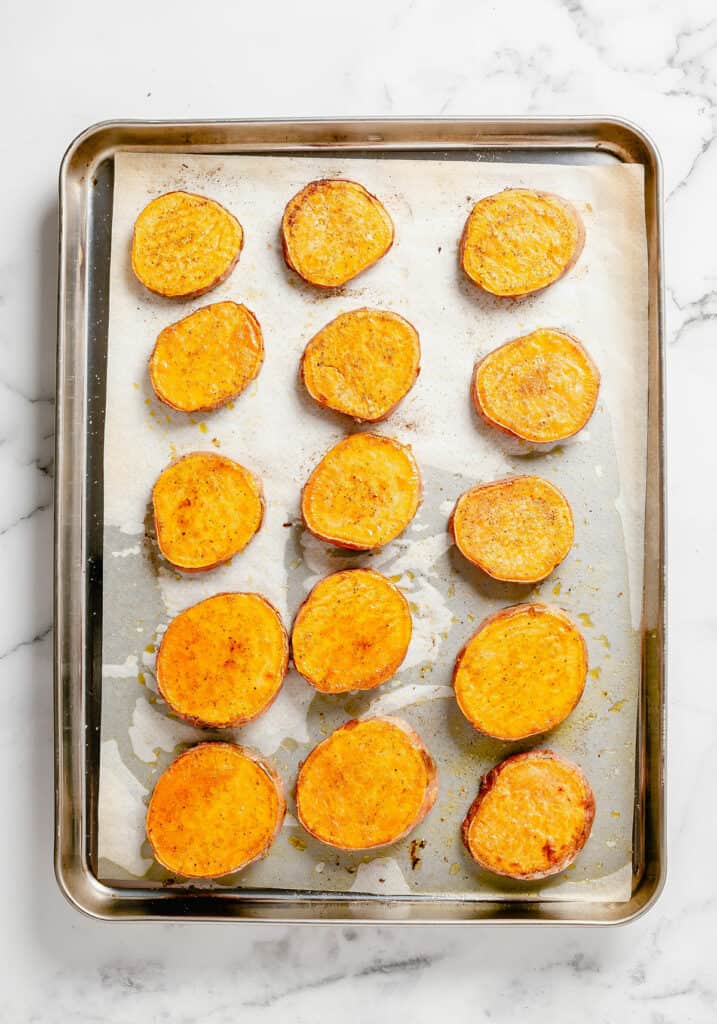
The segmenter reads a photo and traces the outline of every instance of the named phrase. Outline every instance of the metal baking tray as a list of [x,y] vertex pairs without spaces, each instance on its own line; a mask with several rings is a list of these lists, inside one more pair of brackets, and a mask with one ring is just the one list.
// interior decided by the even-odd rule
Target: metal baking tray
[[[56,805],[55,866],[59,886],[73,905],[94,917],[109,919],[402,922],[614,924],[630,921],[654,904],[665,878],[664,740],[665,628],[663,293],[662,270],[662,182],[659,156],[651,140],[633,125],[613,118],[463,119],[375,119],[280,121],[108,122],[89,128],[70,145],[60,170],[60,250],[57,387],[55,566],[55,771]],[[108,319],[108,287],[115,155],[120,151],[265,154],[338,153],[367,157],[410,156],[552,163],[638,163],[644,167],[649,289],[647,468],[641,687],[637,729],[632,896],[628,902],[479,902],[431,896],[387,896],[265,890],[200,890],[111,885],[98,878],[97,815],[102,648],[103,447]]]

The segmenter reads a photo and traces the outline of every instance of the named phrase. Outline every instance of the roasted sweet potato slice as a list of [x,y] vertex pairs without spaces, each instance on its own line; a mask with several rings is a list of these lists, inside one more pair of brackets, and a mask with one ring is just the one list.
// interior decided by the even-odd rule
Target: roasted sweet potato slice
[[409,448],[390,438],[368,433],[359,433],[345,438],[328,451],[313,471],[302,492],[302,514],[306,527],[317,537],[340,547],[363,550],[379,547],[398,536],[414,517],[420,500],[421,482],[418,467]]
[[326,844],[345,850],[363,850],[391,844],[402,838],[420,823],[434,804],[437,793],[437,771],[434,762],[418,734],[400,719],[389,717],[349,721],[315,747],[301,766],[296,786],[296,804],[299,821],[309,833]]
[[572,436],[585,426],[595,409],[600,381],[599,371],[579,340],[556,329],[542,328],[508,342],[486,355],[475,367],[472,394],[477,411],[489,424],[510,435],[536,443],[556,442]]
[[457,500],[449,525],[456,544],[463,555],[489,575],[498,580],[522,583],[534,583],[546,578],[565,557],[572,546],[574,529],[572,513],[567,499],[555,485],[537,476],[519,476],[476,486],[463,493]]
[[175,191],[160,196],[152,201],[141,211],[135,223],[131,251],[132,268],[139,281],[149,290],[168,298],[186,298],[197,297],[218,285],[227,277],[237,263],[243,244],[243,229],[238,220],[217,202],[206,197],[182,191]]
[[319,691],[329,693],[371,689],[386,681],[397,671],[407,652],[412,630],[412,621],[408,603],[401,591],[382,575],[369,569],[357,569],[337,572],[321,580],[313,589],[299,610],[293,627],[292,646],[294,664],[300,674]]
[[282,223],[282,242],[286,263],[306,281],[316,286],[328,288],[341,286],[372,265],[386,253],[393,243],[394,229],[391,218],[379,200],[358,183],[343,178],[312,181],[292,198],[286,206]]
[[150,379],[157,397],[166,404],[179,411],[190,412],[213,409],[238,396],[257,375],[262,364],[264,352],[261,328],[255,315],[242,305],[228,301],[206,306],[162,330],[157,339],[149,364]]
[[536,603],[520,605],[504,609],[485,619],[457,657],[454,673],[454,686],[457,702],[465,717],[480,731],[497,739],[515,741],[552,729],[566,718],[576,706],[583,692],[587,670],[587,654],[584,639],[577,628],[562,610]]
[[261,714],[273,703],[283,682],[288,662],[288,638],[276,609],[263,597],[254,593],[221,593],[188,608],[173,619],[162,639],[157,658],[157,682],[161,694],[169,706],[180,716],[196,725],[218,728],[240,726]]
[[260,482],[251,472],[229,458],[208,452],[196,452],[179,459],[161,473],[153,489],[154,520],[159,549],[166,559],[176,567],[186,572],[207,571],[228,560],[243,549],[259,528],[263,517],[263,500]]
[[474,207],[466,222],[460,246],[461,265],[468,278],[485,291],[497,296],[517,297],[538,291],[555,282],[573,266],[582,251],[585,236],[583,222],[572,204],[554,194],[524,189],[507,189],[501,192],[481,199]]
[[462,827],[462,838],[467,850],[478,864],[495,873],[523,880],[540,879],[560,872],[570,865],[584,846],[590,834],[595,812],[595,801],[589,782],[580,768],[549,750],[536,750],[509,757],[483,777],[478,794],[467,814]]
[[272,767],[259,756],[234,743],[200,743],[179,756],[158,780],[150,801],[146,823],[147,835],[157,860],[170,871],[187,878],[215,878],[234,872],[265,856],[277,836],[285,815],[286,808],[281,779]]
[[396,313],[382,310],[359,309],[341,315],[322,328],[308,343],[302,359],[302,379],[309,393],[319,405],[344,413],[360,421],[375,422],[389,415],[411,388],[419,373],[420,349],[418,334],[411,324]]

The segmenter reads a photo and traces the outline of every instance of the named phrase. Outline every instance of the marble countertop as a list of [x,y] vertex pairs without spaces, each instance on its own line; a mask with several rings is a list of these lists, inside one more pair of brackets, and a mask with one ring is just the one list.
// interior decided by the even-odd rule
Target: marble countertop
[[[717,878],[713,866],[717,825],[710,782],[717,757],[717,700],[711,647],[717,628],[707,567],[717,561],[713,495],[717,453],[708,441],[717,375],[717,200],[717,18],[713,1],[538,0],[508,3],[364,0],[356,16],[326,0],[305,6],[204,0],[201,24],[187,0],[155,5],[130,0],[116,8],[82,2],[11,5],[4,14],[4,53],[0,68],[6,124],[0,188],[0,395],[0,560],[4,611],[0,621],[0,759],[6,840],[0,848],[0,871],[5,883],[0,950],[0,1018],[9,1022],[245,1021],[393,1020],[455,1020],[468,1012],[476,1020],[705,1022],[717,1020]],[[52,494],[58,163],[67,143],[85,126],[102,119],[377,114],[613,114],[636,121],[656,139],[665,163],[668,338],[670,509],[669,879],[659,903],[638,922],[621,929],[574,929],[228,926],[101,924],[79,916],[62,898],[52,874]]]

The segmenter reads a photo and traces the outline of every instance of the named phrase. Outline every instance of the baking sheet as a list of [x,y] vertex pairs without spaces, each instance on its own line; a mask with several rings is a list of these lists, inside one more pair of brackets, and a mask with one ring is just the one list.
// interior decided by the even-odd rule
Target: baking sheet
[[[272,757],[286,784],[290,813],[297,764],[317,741],[351,715],[398,712],[420,731],[439,764],[440,794],[433,812],[408,839],[374,855],[338,853],[308,837],[290,814],[269,857],[240,874],[208,885],[221,887],[460,896],[464,898],[627,900],[630,895],[636,711],[640,670],[647,359],[647,285],[642,168],[634,165],[579,167],[430,160],[118,154],[115,165],[105,444],[102,744],[99,805],[100,877],[107,881],[142,877],[147,885],[161,885],[167,874],[154,863],[144,837],[146,802],[157,777],[184,745],[217,734],[192,728],[171,716],[155,691],[153,653],[171,616],[221,589],[260,590],[280,609],[286,625],[316,579],[346,565],[372,565],[396,580],[412,604],[415,638],[397,677],[373,693],[331,697],[319,696],[291,670],[277,703],[254,724],[224,732]],[[411,394],[380,430],[412,445],[424,477],[424,503],[406,534],[377,554],[353,555],[330,548],[302,531],[298,511],[300,488],[317,459],[351,427],[342,418],[313,406],[298,384],[298,361],[306,341],[329,319],[361,304],[391,308],[412,320],[422,336],[422,373]],[[590,672],[584,698],[567,722],[539,741],[506,744],[480,737],[462,718],[450,695],[453,657],[484,616],[507,604],[536,599],[560,604],[581,624],[589,648]],[[482,873],[463,852],[457,830],[484,771],[510,752],[547,744],[583,765],[596,792],[597,814],[591,839],[575,865],[561,876],[537,883],[516,883]],[[542,325],[560,326],[582,338],[601,369],[603,384],[595,416],[575,441],[547,452],[527,452],[481,424],[471,409],[468,386],[474,360],[504,340]],[[586,247],[575,270],[541,295],[508,304],[485,297],[461,278],[455,251],[466,215],[477,198],[508,185],[556,190],[577,204],[586,222]],[[149,524],[149,492],[156,476],[173,457],[200,448],[220,450],[260,474],[268,503],[262,531],[233,563],[201,577],[181,577],[159,558]],[[491,582],[457,556],[446,533],[446,518],[458,493],[477,481],[520,472],[538,472],[562,487],[575,510],[576,542],[568,558],[547,581],[535,588]],[[200,417],[171,412],[154,399],[145,365],[159,329],[205,303],[226,298],[244,302],[260,317],[267,354],[258,380],[229,408]],[[327,176],[355,177],[384,201],[396,224],[396,244],[384,260],[338,292],[318,294],[285,268],[277,235],[283,205],[308,179]],[[236,213],[245,228],[245,247],[235,273],[208,297],[178,304],[153,296],[134,280],[128,260],[134,218],[149,199],[175,187],[210,194]]]

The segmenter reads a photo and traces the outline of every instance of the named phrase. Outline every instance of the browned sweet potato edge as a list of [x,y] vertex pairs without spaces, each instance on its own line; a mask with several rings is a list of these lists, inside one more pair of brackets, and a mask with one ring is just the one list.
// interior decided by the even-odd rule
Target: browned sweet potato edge
[[[349,720],[315,746],[300,765],[297,776],[295,791],[297,818],[305,830],[317,840],[332,848],[359,852],[363,850],[384,848],[401,840],[422,822],[434,805],[438,794],[438,770],[435,762],[419,734],[401,718],[394,716],[373,716],[369,718]],[[340,731],[353,728],[369,721],[382,721],[387,722],[398,728],[406,734],[412,746],[420,752],[426,769],[427,781],[423,802],[414,821],[405,829],[389,841],[358,848],[341,846],[325,839],[308,827],[301,813],[300,800],[301,779],[304,768],[321,747],[326,744]]]
[[595,376],[597,385],[595,399],[589,413],[582,424],[570,433],[557,436],[546,440],[537,439],[508,428],[491,417],[483,407],[478,391],[478,375],[480,369],[486,361],[503,348],[529,335],[520,335],[506,341],[477,361],[474,368],[471,386],[471,395],[476,412],[487,424],[508,436],[517,438],[537,445],[553,444],[573,437],[588,424],[596,408],[601,379],[600,373],[594,361],[581,341],[573,335],[558,328],[537,328],[537,330],[552,330],[570,339],[582,353]]
[[[568,615],[560,608],[540,602],[533,602],[510,606],[499,610],[484,618],[457,654],[452,675],[452,681],[456,702],[461,712],[474,728],[483,735],[505,742],[517,742],[536,735],[549,732],[568,718],[579,702],[583,694],[586,682],[588,666],[587,648],[583,634]],[[582,645],[584,670],[582,685],[573,704],[563,717],[547,728],[535,730],[515,736],[498,735],[483,728],[471,717],[461,701],[456,684],[459,669],[468,647],[475,637],[491,624],[502,619],[510,618],[524,611],[530,611],[539,614],[548,613],[568,623],[579,635]]]
[[[181,874],[181,878],[216,878],[223,877],[243,869],[266,856],[275,841],[282,826],[286,813],[286,804],[282,779],[273,765],[269,760],[250,749],[235,743],[219,741],[210,741],[196,744],[186,750],[173,761],[157,781],[157,784],[182,759],[200,747],[211,746],[222,746],[238,749],[246,757],[258,765],[274,785],[278,800],[277,817],[274,830],[263,849],[252,858],[243,862],[220,875]],[[145,823],[145,831],[155,858],[164,868],[174,873],[174,869],[162,860],[154,844],[149,827],[154,790],[149,802]]]
[[[516,754],[506,758],[482,777],[477,795],[468,810],[461,827],[461,837],[464,845],[469,854],[478,865],[498,875],[526,881],[543,879],[563,871],[574,861],[585,845],[590,835],[595,813],[595,800],[593,791],[585,774],[579,766],[560,756],[550,749],[541,749]],[[500,871],[476,856],[469,843],[469,829],[485,797],[495,786],[503,769],[511,762],[535,758],[551,759],[570,766],[580,776],[585,790],[584,823],[583,828],[573,847],[562,860],[548,870],[540,872],[514,872]]]
[[[574,519],[571,506],[563,492],[553,483],[542,477],[535,477],[531,474],[524,474],[515,476],[503,478],[483,484],[479,484],[467,489],[457,498],[448,522],[448,529],[459,551],[469,562],[477,567],[488,576],[501,582],[508,582],[522,584],[534,584],[547,578],[567,556],[574,541]],[[456,534],[454,521],[459,502],[467,495],[475,490],[516,482],[523,479],[534,479],[539,479],[557,491],[566,503],[573,529],[573,539],[567,553],[560,559],[543,575],[536,577],[518,579],[511,577],[497,576],[480,563],[472,558],[464,551]]]
[[[274,605],[261,594],[251,591],[222,591],[192,605],[173,617],[161,640],[156,659],[156,680],[160,695],[176,715],[196,727],[218,729],[238,727],[256,719],[267,711],[278,697],[288,668],[289,652],[289,638],[278,611]],[[186,612],[218,597],[239,595],[256,597],[275,613],[281,628],[284,650],[283,666],[280,672],[280,682],[274,694],[266,704],[252,715],[238,717],[234,719],[221,722],[211,722],[196,716],[192,716],[183,712],[168,697],[163,684],[162,658],[164,645],[169,628],[173,622]]]
[[471,277],[465,266],[464,255],[467,239],[468,225],[474,209],[484,199],[488,199],[501,193],[493,193],[476,202],[468,215],[464,226],[459,245],[459,260],[461,269],[468,280],[486,294],[502,299],[520,299],[530,295],[534,295],[554,285],[573,268],[583,251],[585,240],[585,229],[583,220],[573,203],[556,194],[542,190],[528,189],[507,188],[501,191],[528,191],[539,197],[551,200],[562,206],[575,221],[578,231],[574,253],[558,277],[544,286],[516,294],[506,295],[494,292],[482,285]]
[[[362,307],[339,315],[320,328],[307,343],[302,354],[300,366],[300,373],[301,383],[314,401],[322,408],[327,408],[344,416],[348,416],[356,422],[361,423],[376,423],[384,421],[395,411],[411,390],[421,371],[420,359],[421,355],[420,336],[414,325],[401,315],[389,310],[379,310],[366,307]],[[362,417],[356,416],[339,409],[322,399],[312,391],[307,382],[305,371],[305,363],[310,347],[319,334],[338,320],[352,314],[361,312],[376,313],[397,319],[410,328],[415,336],[418,354],[414,376],[408,387],[395,403],[379,416],[369,417]]]
[[136,220],[132,236],[130,253],[132,269],[135,277],[142,286],[152,293],[171,300],[183,301],[197,298],[212,290],[226,280],[235,268],[243,249],[245,232],[243,226],[236,216],[220,203],[210,197],[180,189],[175,189],[157,196],[143,207],[138,215],[137,219],[151,203],[168,195],[177,194],[187,195],[205,200],[209,200],[224,211],[239,227],[241,234],[239,247],[234,259],[224,272],[208,285],[199,289],[184,293],[170,295],[163,291],[149,286],[138,273],[135,264],[134,255],[136,228]]
[[305,528],[318,539],[344,549],[361,551],[378,550],[401,535],[416,515],[422,501],[423,485],[422,478],[418,464],[409,445],[405,445],[392,438],[381,435],[365,432],[364,436],[376,437],[388,442],[404,451],[410,460],[414,468],[418,487],[416,510],[403,528],[380,544],[371,547],[367,547],[317,532],[308,522],[305,515],[304,502],[306,491],[315,471],[329,452],[349,438],[358,435],[352,434],[342,439],[326,451],[315,465],[302,489],[301,496],[301,515]]
[[[148,362],[148,369],[151,386],[158,400],[168,407],[178,412],[190,414],[198,412],[209,412],[219,408],[239,397],[248,386],[258,375],[263,365],[265,350],[264,352],[263,335],[259,321],[255,314],[244,305],[230,300],[223,300],[216,303],[212,303],[195,310],[164,328],[157,337],[156,341]],[[160,336],[164,331],[181,323],[192,316],[200,310],[209,308],[213,305],[225,304],[225,302],[243,309],[255,327],[260,343],[261,355],[255,372],[240,389],[213,403],[189,408],[179,406],[170,401],[166,396],[162,394],[155,380],[154,367],[154,360]]]
[[166,554],[161,544],[154,498],[154,491],[161,476],[167,469],[188,458],[199,455],[214,458],[226,459],[239,465],[236,461],[220,454],[203,450],[195,450],[171,461],[160,473],[152,489],[152,503],[154,530],[158,548],[163,558],[174,568],[182,573],[190,575],[210,571],[217,567],[230,561],[237,554],[246,548],[262,527],[265,511],[265,501],[263,491],[262,481],[255,473],[244,466],[241,467],[252,476],[256,487],[260,505],[260,518],[255,532],[244,547],[234,552],[225,558],[204,566],[196,567],[184,567],[172,561]]
[[291,650],[294,666],[299,674],[318,692],[328,694],[341,694],[357,690],[364,691],[374,689],[390,679],[398,670],[405,659],[407,650],[402,657],[389,672],[374,681],[358,683],[341,690],[324,688],[314,679],[299,668],[294,653],[294,632],[304,609],[317,587],[326,580],[334,576],[360,571],[378,577],[396,592],[403,602],[402,606],[408,618],[409,626],[409,644],[412,634],[413,622],[409,603],[402,591],[384,575],[370,568],[357,567],[349,569],[339,570],[319,580],[299,606],[293,621],[291,635]]
[[[392,246],[395,240],[395,226],[391,217],[381,201],[361,184],[351,179],[337,178],[330,179],[322,178],[310,182],[297,192],[287,203],[282,217],[281,232],[282,251],[287,266],[308,284],[326,291],[339,289],[368,269],[385,256]],[[359,189],[368,197],[372,204],[377,205],[391,227],[391,237],[385,249],[373,260],[355,274],[334,285],[327,285],[316,282],[305,276],[294,263],[287,239],[287,230],[290,225],[292,214],[292,204],[305,193],[309,194],[324,185],[337,182],[345,183]]]

